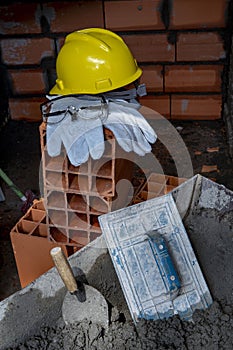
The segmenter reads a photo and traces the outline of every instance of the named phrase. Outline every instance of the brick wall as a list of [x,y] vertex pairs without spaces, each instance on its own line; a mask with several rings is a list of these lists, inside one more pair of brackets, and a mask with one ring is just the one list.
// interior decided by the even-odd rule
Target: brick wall
[[4,77],[0,92],[3,97],[9,96],[9,111],[11,119],[23,119],[31,121],[37,121],[41,120],[39,104],[45,100],[45,95],[55,82],[55,66],[56,56],[63,42],[65,36],[70,32],[87,27],[103,27],[114,31],[121,35],[130,48],[143,70],[142,81],[147,84],[148,95],[141,100],[143,104],[155,109],[169,119],[217,119],[221,118],[223,95],[223,78],[228,62],[228,51],[227,30],[229,1],[225,0],[156,0],[102,1],[73,1],[11,2],[5,5],[3,0],[0,6],[0,43],[1,53],[0,70],[4,72]]

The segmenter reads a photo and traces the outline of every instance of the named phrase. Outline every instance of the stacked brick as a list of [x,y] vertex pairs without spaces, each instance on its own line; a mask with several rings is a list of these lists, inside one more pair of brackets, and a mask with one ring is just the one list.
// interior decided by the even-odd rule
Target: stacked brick
[[102,1],[53,1],[37,3],[18,2],[5,5],[1,3],[0,8],[0,43],[2,55],[1,59],[7,73],[8,86],[4,86],[9,92],[9,111],[12,119],[41,120],[39,104],[44,100],[44,96],[55,82],[55,63],[57,55],[66,35],[70,32],[87,27],[100,27],[110,29],[120,34],[129,46],[143,70],[142,81],[146,83],[148,90],[148,95],[141,100],[143,104],[156,110],[169,119],[217,119],[221,117],[223,84],[227,69],[228,59],[227,22],[230,22],[229,1],[225,0],[209,0],[203,1],[189,0],[164,1],[160,0]]
[[46,213],[43,199],[34,202],[32,206],[22,218],[17,223],[11,230],[10,235],[12,245],[20,282],[22,288],[24,287],[44,273],[53,267],[53,262],[50,256],[50,250],[59,245],[63,250],[65,255],[68,256],[68,250],[66,246],[62,244],[53,242],[48,239],[48,231],[46,221]]
[[103,156],[98,160],[93,160],[90,156],[87,162],[77,167],[73,166],[70,162],[64,148],[59,156],[55,157],[50,157],[47,152],[46,141],[46,126],[43,122],[40,127],[41,142],[44,200],[46,211],[46,221],[48,228],[48,237],[50,241],[65,245],[70,254],[81,248],[101,235],[101,231],[98,220],[98,216],[113,210],[126,206],[128,203],[129,187],[125,187],[117,201],[117,196],[115,184],[122,179],[128,179],[131,183],[133,171],[132,164],[123,154],[123,151],[119,148],[113,135],[109,130],[104,129],[105,137],[105,150]]
[[[109,130],[104,129],[105,141],[105,152],[99,161],[89,158],[87,162],[77,167],[71,165],[64,148],[58,157],[52,157],[48,155],[46,144],[46,125],[43,121],[40,126],[40,135],[42,158],[42,175],[43,199],[36,201],[28,211],[11,230],[10,236],[18,271],[21,286],[24,287],[37,278],[53,266],[53,262],[50,256],[50,250],[56,246],[61,246],[66,256],[71,255],[101,235],[101,231],[98,219],[99,215],[127,206],[130,202],[130,188],[128,181],[132,182],[133,168],[133,155],[125,154],[123,150],[119,148],[113,135]],[[117,193],[116,183],[123,179],[129,180],[121,187],[121,193]]]
[[173,176],[166,175],[155,173],[151,173],[146,181],[145,179],[138,188],[132,200],[131,204],[137,204],[146,200],[147,200],[167,194],[173,190],[178,186],[187,180],[186,178],[181,178]]

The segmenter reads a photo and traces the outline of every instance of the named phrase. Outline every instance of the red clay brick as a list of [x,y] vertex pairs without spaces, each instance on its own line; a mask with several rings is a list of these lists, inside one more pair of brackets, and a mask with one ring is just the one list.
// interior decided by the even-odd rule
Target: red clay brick
[[138,35],[123,35],[122,37],[131,50],[137,60],[143,62],[149,62],[170,61],[175,61],[175,46],[168,43],[166,34],[140,34]]
[[163,116],[169,119],[170,117],[170,96],[168,95],[165,95],[161,96],[147,96],[140,98],[140,103],[144,106],[148,107],[158,112]]
[[42,118],[40,108],[40,104],[44,102],[45,102],[46,98],[22,98],[24,99],[11,98],[9,100],[10,118],[14,120],[25,120],[31,122],[37,122],[42,121]]
[[46,7],[52,10],[53,15],[51,18],[51,30],[54,32],[70,32],[87,27],[103,27],[104,25],[103,10],[102,1],[72,1],[70,2],[66,1],[47,3]]
[[105,12],[105,16],[106,28],[113,30],[129,30],[152,29],[164,29],[164,26],[160,18],[159,6],[160,0],[146,0],[142,1],[104,1]]
[[21,70],[9,70],[8,72],[10,77],[11,85],[14,94],[25,94],[30,93],[34,94],[39,93],[45,93],[45,87],[42,70],[38,69],[25,69]]
[[223,42],[220,36],[216,33],[207,33],[184,33],[178,35],[177,48],[177,61],[214,61],[225,58],[226,54],[223,46]]
[[181,66],[167,66],[165,70],[165,92],[217,92],[221,92],[221,74],[224,66],[214,65],[197,65],[199,66],[191,65],[183,65]]
[[145,83],[148,92],[151,91],[162,92],[163,90],[163,81],[162,66],[141,66],[143,73],[140,81],[142,82],[140,83]]
[[27,38],[23,39],[9,39],[1,40],[2,57],[5,64],[13,64],[17,65],[28,64],[40,64],[41,60],[46,57],[50,57],[54,55],[53,48],[53,40],[46,38]]
[[40,15],[39,4],[35,3],[16,3],[14,4],[10,4],[6,6],[0,6],[0,19],[1,17],[0,26],[0,34],[23,34],[30,33],[32,34],[41,32],[40,23]]
[[216,95],[212,95],[200,96],[189,96],[185,95],[181,96],[173,95],[171,98],[171,119],[188,120],[213,120],[221,118],[221,111],[222,99],[221,95]]
[[225,12],[227,5],[227,1],[223,0],[191,0],[187,1],[183,0],[177,0],[172,2],[172,7],[171,24],[169,28],[174,29],[190,29],[197,28],[224,27],[225,25]]

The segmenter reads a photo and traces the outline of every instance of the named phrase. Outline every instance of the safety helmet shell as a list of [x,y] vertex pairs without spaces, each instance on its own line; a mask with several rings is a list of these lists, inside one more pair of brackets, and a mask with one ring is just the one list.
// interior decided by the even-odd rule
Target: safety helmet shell
[[127,85],[138,79],[141,75],[142,71],[138,66],[136,61],[128,47],[120,36],[108,30],[100,28],[89,28],[73,32],[66,37],[64,44],[58,54],[56,65],[56,72],[57,74],[56,85],[51,89],[50,94],[58,94],[62,95],[75,94],[97,94],[117,89]]

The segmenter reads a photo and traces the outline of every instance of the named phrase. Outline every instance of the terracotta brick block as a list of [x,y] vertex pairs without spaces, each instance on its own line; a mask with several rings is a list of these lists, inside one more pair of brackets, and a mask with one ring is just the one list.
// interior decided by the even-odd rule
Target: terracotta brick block
[[10,100],[9,98],[9,106],[11,119],[16,120],[25,120],[30,122],[30,121],[34,122],[35,121],[37,122],[42,120],[40,108],[40,104],[44,102],[45,102],[45,98],[23,98],[19,99],[15,98],[11,98]]
[[223,42],[220,36],[216,33],[212,33],[182,33],[178,35],[177,48],[177,61],[216,61],[220,59],[224,59],[226,56],[223,45]]
[[132,204],[136,204],[146,200],[164,195],[168,193],[178,186],[183,183],[187,180],[186,178],[182,178],[156,173],[151,173],[147,180],[139,187],[138,191],[134,197],[132,201]]
[[217,92],[221,92],[221,74],[224,66],[216,65],[197,65],[199,66],[191,65],[183,65],[181,66],[167,66],[165,70],[165,92]]
[[1,17],[0,26],[0,34],[24,34],[28,33],[32,34],[41,32],[40,22],[40,18],[39,3],[13,3],[15,4],[10,4],[6,6],[0,6],[0,19]]
[[162,92],[163,90],[163,67],[159,65],[160,66],[141,66],[143,73],[140,80],[141,82],[146,84],[147,91],[156,91]]
[[175,46],[168,43],[166,34],[140,34],[138,35],[123,35],[122,37],[131,50],[135,57],[139,62],[150,62],[171,61],[175,61]]
[[52,13],[50,20],[51,26],[51,31],[56,32],[70,32],[87,27],[103,27],[104,25],[103,10],[102,1],[95,1],[61,1],[49,3],[45,6],[51,11],[47,11]]
[[68,256],[69,248],[61,244],[49,241],[48,236],[48,228],[45,222],[46,214],[43,199],[39,201],[34,201],[32,205],[27,212],[18,222],[13,228],[10,233],[10,237],[21,286],[23,288],[30,283],[54,266],[53,262],[50,255],[50,251],[53,247],[58,246],[62,248],[65,255]]
[[195,120],[213,120],[221,118],[221,114],[222,96],[220,95],[213,95],[199,96],[201,95],[193,96],[189,96],[185,95],[181,96],[173,95],[171,98],[171,119]]
[[46,57],[50,57],[54,55],[54,47],[53,40],[46,38],[25,38],[23,39],[20,38],[16,39],[5,39],[0,42],[1,45],[3,62],[6,64],[11,65],[36,64],[40,64],[41,60]]
[[24,69],[22,70],[10,70],[8,71],[9,75],[13,94],[27,94],[29,93],[34,94],[41,93],[45,93],[45,87],[42,70],[38,69]]
[[170,96],[168,95],[163,95],[159,96],[147,96],[140,98],[140,103],[144,106],[148,107],[160,113],[160,114],[168,119],[170,118]]
[[194,0],[187,1],[181,0],[177,0],[172,2],[172,11],[170,28],[175,29],[205,28],[216,27],[225,27],[225,12],[227,5],[227,1],[223,0],[204,0],[206,1]]
[[157,29],[164,29],[164,26],[160,18],[159,6],[160,0],[146,0],[142,1],[104,1],[105,12],[105,16],[106,28],[113,30],[124,30]]

